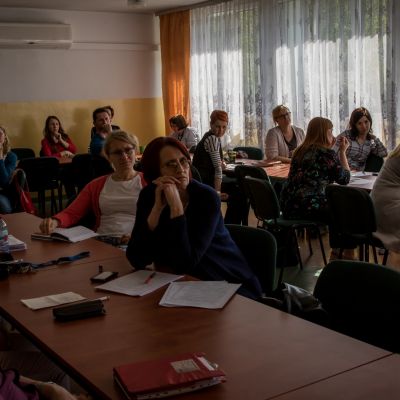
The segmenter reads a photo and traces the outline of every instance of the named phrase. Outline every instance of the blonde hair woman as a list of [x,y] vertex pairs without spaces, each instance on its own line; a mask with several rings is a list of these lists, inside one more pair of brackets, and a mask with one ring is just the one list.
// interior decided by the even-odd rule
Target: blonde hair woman
[[321,117],[316,117],[310,121],[304,142],[300,145],[294,153],[288,178],[283,187],[281,195],[281,205],[283,214],[287,218],[298,219],[302,218],[329,221],[325,191],[326,186],[330,183],[336,182],[340,184],[347,184],[350,179],[350,171],[346,156],[346,150],[349,144],[345,137],[340,141],[338,157],[331,148],[335,143],[335,139],[332,133],[333,126],[331,120]]
[[9,186],[11,179],[16,167],[17,161],[17,157],[11,150],[9,140],[6,131],[4,127],[0,126],[0,214],[12,213],[12,208],[10,200]]
[[136,204],[140,191],[145,184],[141,173],[133,170],[138,142],[136,136],[120,131],[115,131],[108,136],[104,145],[104,152],[115,170],[112,174],[99,177],[87,184],[74,201],[64,210],[50,218],[44,219],[40,225],[40,230],[44,233],[50,233],[57,227],[67,228],[74,225],[87,214],[92,211],[95,215],[95,224],[92,228],[99,234],[121,238],[121,244],[128,242],[135,221],[136,211]]
[[285,105],[279,105],[273,109],[272,114],[276,126],[268,131],[265,140],[265,158],[269,161],[280,161],[284,163],[290,163],[294,151],[303,141],[305,136],[303,130],[291,124],[291,112]]
[[400,189],[400,145],[398,145],[389,155],[377,178],[371,193],[371,196],[374,203],[377,222],[377,231],[375,234],[383,243],[387,249],[400,253]]

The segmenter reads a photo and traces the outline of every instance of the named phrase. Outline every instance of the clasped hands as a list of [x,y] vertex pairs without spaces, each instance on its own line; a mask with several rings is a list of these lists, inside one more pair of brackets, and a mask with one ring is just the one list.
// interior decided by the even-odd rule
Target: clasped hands
[[171,213],[178,213],[178,215],[183,214],[183,205],[178,188],[181,182],[176,178],[172,176],[161,176],[152,182],[156,185],[155,198],[155,202],[154,207],[161,210],[167,205],[171,208]]

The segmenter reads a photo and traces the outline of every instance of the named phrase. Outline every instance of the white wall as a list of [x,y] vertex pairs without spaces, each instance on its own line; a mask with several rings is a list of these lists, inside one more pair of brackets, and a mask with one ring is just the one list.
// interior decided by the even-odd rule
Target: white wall
[[[107,13],[9,8],[0,8],[0,22],[54,22],[71,24],[73,44],[70,50],[16,50],[0,49],[0,102],[71,100],[82,100],[102,98],[150,98],[161,97],[161,64],[159,46],[159,35],[158,18],[150,15],[136,14]],[[121,44],[141,44],[144,49],[139,51],[119,50]]]

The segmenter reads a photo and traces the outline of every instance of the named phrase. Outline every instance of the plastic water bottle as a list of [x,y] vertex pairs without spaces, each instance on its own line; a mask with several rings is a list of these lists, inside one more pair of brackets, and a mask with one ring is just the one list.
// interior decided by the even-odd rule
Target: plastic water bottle
[[0,252],[8,252],[9,250],[8,232],[8,228],[6,223],[4,219],[0,217]]

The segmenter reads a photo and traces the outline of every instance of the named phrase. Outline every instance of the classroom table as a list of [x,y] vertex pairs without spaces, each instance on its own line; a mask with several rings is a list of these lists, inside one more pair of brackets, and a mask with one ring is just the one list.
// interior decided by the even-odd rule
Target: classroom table
[[115,257],[119,257],[124,254],[122,250],[107,244],[98,241],[94,239],[90,239],[76,243],[71,243],[60,241],[51,241],[31,240],[31,234],[35,232],[39,232],[39,226],[41,218],[25,213],[4,214],[3,218],[7,224],[9,233],[27,244],[27,250],[14,252],[12,253],[15,259],[22,259],[34,263],[40,263],[56,259],[66,256],[72,256],[85,251],[90,251],[90,257],[74,261],[73,264],[83,264],[89,262],[98,261]]
[[[241,159],[235,164],[228,164],[227,171],[227,176],[234,176],[234,168],[238,165],[243,165],[258,166],[264,169],[268,176],[273,179],[282,181],[286,180],[289,174],[290,168],[290,164],[286,163],[268,163],[262,160],[261,161],[245,159]],[[377,174],[367,173],[364,175],[360,174],[356,177],[352,177],[349,184],[346,186],[359,188],[371,191],[377,177]]]
[[400,396],[400,382],[399,378],[400,364],[400,357],[397,353],[389,356],[339,374],[335,376],[305,387],[277,397],[276,400],[308,400],[313,399],[336,400],[340,399],[353,400],[375,400],[379,399],[390,400],[398,400]]
[[[98,261],[83,265],[68,265],[23,275],[12,275],[6,280],[0,281],[0,314],[16,327],[97,399],[124,399],[123,395],[113,382],[112,367],[123,364],[194,351],[204,351],[209,360],[218,364],[227,373],[227,382],[211,388],[178,396],[183,400],[203,399],[218,400],[265,400],[303,387],[390,355],[391,353],[240,296],[236,294],[221,311],[195,308],[162,308],[158,304],[165,288],[139,298],[110,293],[110,300],[105,302],[106,316],[65,323],[59,323],[54,320],[50,309],[33,311],[21,304],[20,299],[73,291],[89,298],[104,296],[105,292],[96,292],[89,278],[98,272]],[[131,271],[130,265],[124,257],[101,261],[105,270],[118,271],[121,275]]]

